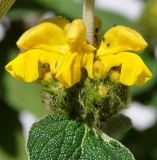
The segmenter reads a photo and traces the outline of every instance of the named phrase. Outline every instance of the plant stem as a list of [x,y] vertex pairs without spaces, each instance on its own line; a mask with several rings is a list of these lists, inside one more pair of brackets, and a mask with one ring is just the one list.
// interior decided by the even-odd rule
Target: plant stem
[[86,37],[87,41],[91,44],[93,44],[93,40],[94,36],[93,38],[94,33],[93,35],[94,29],[94,10],[95,0],[84,0],[83,5],[83,20],[85,24],[86,28]]

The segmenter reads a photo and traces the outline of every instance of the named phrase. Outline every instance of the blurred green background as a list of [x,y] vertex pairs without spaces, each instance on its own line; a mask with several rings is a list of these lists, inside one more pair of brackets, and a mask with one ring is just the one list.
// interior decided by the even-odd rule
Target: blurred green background
[[[16,41],[24,31],[42,19],[40,18],[49,15],[61,15],[71,20],[75,18],[81,17],[82,9],[81,1],[77,0],[26,0],[28,1],[21,0],[17,0],[1,23],[4,30],[5,34],[4,38],[0,41],[0,160],[22,160],[26,159],[25,142],[25,138],[23,132],[24,128],[19,117],[21,111],[27,111],[40,118],[49,113],[47,111],[43,106],[41,100],[41,90],[39,84],[29,84],[17,81],[11,77],[8,73],[5,72],[4,67],[7,63],[7,62],[18,54],[18,50],[16,47]],[[153,79],[144,86],[140,87],[131,87],[132,100],[137,101],[148,106],[146,107],[152,106],[157,109],[157,59],[155,59],[155,46],[157,46],[157,0],[144,0],[145,7],[140,17],[135,21],[128,19],[124,16],[111,11],[96,8],[95,14],[103,21],[102,34],[108,29],[115,24],[123,24],[134,28],[140,32],[145,38],[149,44],[149,46],[141,55],[146,64],[147,64],[153,73]],[[120,136],[120,141],[132,151],[137,160],[157,160],[157,123],[152,126],[152,127],[142,131],[133,128],[128,132]]]

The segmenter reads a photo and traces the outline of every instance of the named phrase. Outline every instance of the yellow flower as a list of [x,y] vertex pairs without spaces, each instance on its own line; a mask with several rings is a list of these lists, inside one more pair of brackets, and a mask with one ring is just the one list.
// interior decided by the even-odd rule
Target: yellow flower
[[55,17],[53,18],[47,19],[42,22],[36,26],[30,29],[23,34],[17,42],[17,45],[21,52],[16,58],[6,65],[6,69],[11,75],[17,79],[22,80],[26,82],[31,82],[40,79],[48,79],[53,77],[59,81],[64,87],[70,87],[80,81],[81,77],[81,68],[87,69],[86,70],[89,78],[94,78],[94,76],[104,77],[115,70],[117,72],[115,77],[117,77],[120,82],[125,85],[142,85],[151,78],[152,74],[139,56],[133,53],[130,53],[130,51],[141,51],[148,45],[144,40],[139,33],[127,27],[123,26],[117,26],[112,28],[105,34],[100,46],[97,50],[95,56],[95,47],[99,42],[97,38],[98,34],[98,30],[101,23],[98,19],[95,19],[95,24],[96,30],[94,42],[94,46],[87,43],[86,38],[86,31],[85,26],[82,20],[78,19],[75,20],[71,23],[64,18],[60,17]]
[[64,18],[60,17],[54,17],[46,20],[34,27],[25,32],[17,42],[17,45],[22,51],[16,58],[6,65],[5,69],[14,77],[17,79],[22,80],[26,82],[31,82],[41,78],[50,77],[45,75],[54,75],[55,78],[61,82],[64,87],[70,87],[80,81],[81,75],[81,69],[82,67],[86,69],[89,77],[93,79],[93,60],[94,56],[93,52],[95,48],[87,43],[85,37],[85,32],[86,34],[84,23],[79,19],[74,20],[71,24],[69,21]]
[[104,36],[99,48],[96,53],[96,59],[94,63],[94,75],[97,76],[104,77],[111,71],[115,69],[117,73],[117,69],[118,67],[119,75],[118,77],[120,82],[121,83],[128,86],[135,85],[142,85],[149,80],[152,76],[151,72],[149,70],[140,57],[134,53],[131,53],[131,51],[138,52],[136,51],[141,51],[148,46],[147,45],[147,44],[140,34],[134,30],[129,28],[128,27],[119,25],[119,26],[112,27]]

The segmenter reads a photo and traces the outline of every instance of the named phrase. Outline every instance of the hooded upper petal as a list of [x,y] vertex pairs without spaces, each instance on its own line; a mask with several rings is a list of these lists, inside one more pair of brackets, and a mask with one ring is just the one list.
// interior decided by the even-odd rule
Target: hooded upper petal
[[84,46],[83,45],[85,42],[87,47],[88,46],[86,42],[86,31],[85,26],[82,20],[81,19],[77,19],[75,20],[67,26],[66,31],[66,38],[69,45],[71,49],[71,50],[75,50],[82,49]]
[[61,61],[60,66],[57,71],[55,78],[59,80],[62,84],[62,85],[66,87],[70,87],[80,81],[81,77],[81,68],[85,68],[87,71],[89,77],[92,78],[93,78],[93,62],[94,56],[93,51],[96,49],[90,45],[86,42],[86,33],[85,26],[82,20],[78,19],[77,19],[75,20],[67,26],[66,31],[66,36],[68,45],[69,43],[70,48],[69,52],[63,56],[62,60]]
[[17,42],[17,46],[21,49],[25,51],[25,50],[34,49],[40,49],[49,51],[53,51],[61,54],[65,54],[69,47],[68,46],[67,41],[66,43],[66,38],[64,30],[55,24],[54,24],[50,22],[44,22],[37,25],[38,26],[33,27],[24,33]]
[[97,56],[104,55],[112,54],[116,54],[120,52],[129,51],[140,51],[147,47],[147,43],[146,42],[140,34],[134,30],[128,27],[120,25],[113,27],[112,28],[108,30],[104,36],[99,48],[97,51]]

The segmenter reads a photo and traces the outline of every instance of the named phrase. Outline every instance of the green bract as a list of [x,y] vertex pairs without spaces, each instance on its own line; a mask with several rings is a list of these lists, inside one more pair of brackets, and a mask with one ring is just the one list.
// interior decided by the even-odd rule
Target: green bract
[[125,108],[128,102],[129,97],[128,92],[128,87],[125,86],[117,82],[112,81],[109,77],[100,79],[92,80],[88,78],[83,79],[81,82],[72,87],[67,89],[61,86],[58,82],[54,80],[48,81],[44,81],[42,82],[44,87],[43,100],[53,113],[63,114],[68,116],[73,119],[82,121],[92,126],[99,127],[101,122],[103,122],[110,118],[114,115],[118,113],[123,109]]

